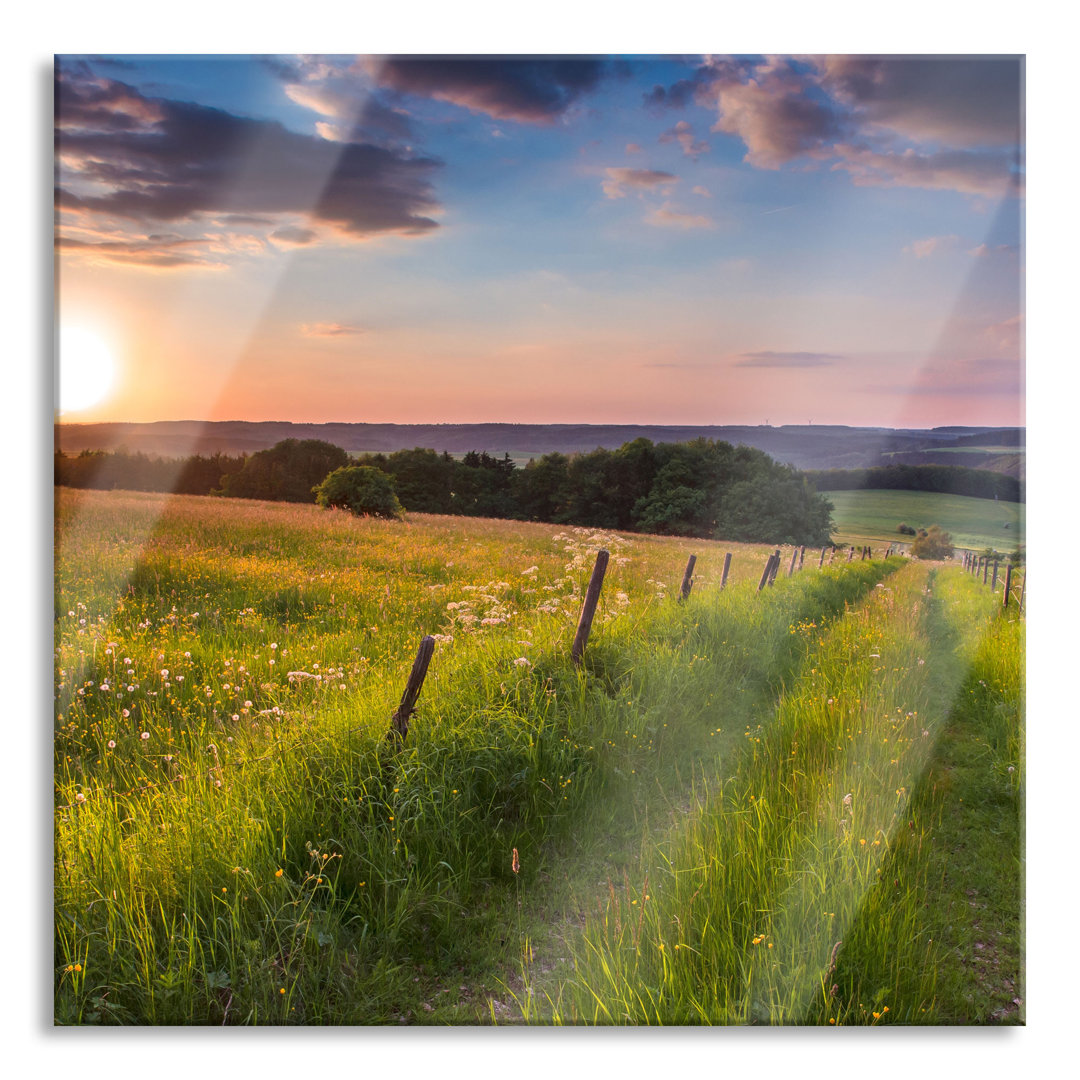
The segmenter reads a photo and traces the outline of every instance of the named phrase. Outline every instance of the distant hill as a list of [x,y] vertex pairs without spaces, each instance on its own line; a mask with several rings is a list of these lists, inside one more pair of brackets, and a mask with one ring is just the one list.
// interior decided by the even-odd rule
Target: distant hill
[[279,421],[165,421],[149,423],[56,424],[54,428],[54,447],[69,454],[89,450],[126,450],[161,457],[184,457],[197,453],[253,453],[288,438],[325,440],[352,452],[384,452],[421,447],[458,454],[473,450],[520,458],[558,451],[569,454],[603,448],[613,449],[640,437],[658,442],[682,442],[701,437],[754,447],[798,468],[858,468],[889,464],[961,464],[1020,475],[1025,437],[1022,428],[952,427],[923,430],[820,425],[728,426],[516,424],[384,424],[350,423],[302,424]]

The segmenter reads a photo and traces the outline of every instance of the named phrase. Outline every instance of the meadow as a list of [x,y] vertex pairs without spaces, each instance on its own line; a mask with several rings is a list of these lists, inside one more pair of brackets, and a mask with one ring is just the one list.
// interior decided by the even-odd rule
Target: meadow
[[838,543],[910,542],[910,538],[897,533],[897,526],[903,522],[915,528],[925,528],[936,523],[950,533],[957,547],[980,551],[988,546],[1004,554],[1014,551],[1025,536],[1025,504],[941,493],[893,490],[861,490],[857,491],[829,491],[822,493],[833,504],[834,538]]
[[[936,776],[964,777],[967,806],[1017,821],[1015,837],[979,863],[988,895],[976,929],[997,925],[999,964],[1019,987],[1017,851],[1023,798],[1022,621],[961,570],[878,558],[817,568],[817,551],[789,578],[789,548],[774,586],[756,588],[770,548],[419,514],[388,523],[310,507],[204,498],[58,489],[56,502],[55,1013],[57,1024],[334,1024],[560,1022],[954,1023],[1017,1018],[991,1009],[1007,988],[959,965],[965,927],[950,916],[951,951],[936,928],[971,881],[957,877],[947,851],[980,833]],[[422,634],[437,637],[430,673],[403,747],[385,737]],[[568,655],[583,591],[599,547],[612,557],[583,666]],[[692,593],[677,599],[688,554],[698,555]],[[727,588],[718,589],[725,552],[734,554]],[[839,989],[822,997],[826,973]]]

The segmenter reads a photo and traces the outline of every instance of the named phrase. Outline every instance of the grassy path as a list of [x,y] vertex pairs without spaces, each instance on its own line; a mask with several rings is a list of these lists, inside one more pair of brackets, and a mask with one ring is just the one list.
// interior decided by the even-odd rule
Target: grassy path
[[[940,928],[943,901],[965,876],[954,866],[943,893],[936,874],[952,862],[956,835],[942,829],[943,808],[932,781],[934,760],[956,742],[950,711],[970,673],[978,641],[994,614],[993,600],[962,575],[913,564],[888,580],[867,604],[834,625],[810,656],[769,724],[748,734],[749,748],[734,777],[714,779],[702,807],[679,830],[645,845],[635,874],[611,885],[572,949],[573,970],[557,981],[525,971],[527,986],[516,999],[523,1015],[532,1021],[581,1023],[761,1023],[864,1024],[958,1022],[954,993],[943,1000],[936,985],[957,970],[957,955],[945,948]],[[1006,898],[991,910],[1016,931],[1020,909]],[[961,828],[962,816],[949,815],[950,827]]]

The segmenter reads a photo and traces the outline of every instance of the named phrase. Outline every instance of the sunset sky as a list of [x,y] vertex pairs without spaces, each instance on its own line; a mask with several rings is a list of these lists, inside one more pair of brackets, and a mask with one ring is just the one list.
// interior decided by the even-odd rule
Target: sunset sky
[[208,419],[393,422],[806,423],[899,426],[1024,423],[1023,66],[1018,57],[881,59],[862,56],[743,56],[491,58],[63,56],[56,62],[57,302],[64,421]]

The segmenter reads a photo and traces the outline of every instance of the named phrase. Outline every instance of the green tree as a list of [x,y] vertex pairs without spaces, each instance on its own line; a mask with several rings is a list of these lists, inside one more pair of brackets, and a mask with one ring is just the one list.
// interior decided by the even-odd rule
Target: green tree
[[394,490],[394,479],[377,468],[369,466],[346,466],[335,469],[313,488],[315,500],[320,506],[346,509],[357,515],[393,519],[402,517],[403,510]]
[[951,535],[937,525],[932,525],[926,530],[921,531],[911,546],[911,552],[914,557],[921,559],[933,560],[950,558],[953,554],[954,547]]
[[225,474],[222,481],[222,495],[235,497],[294,502],[314,502],[313,487],[334,470],[349,464],[349,455],[341,447],[319,440],[285,439],[269,449],[253,453],[238,471]]

